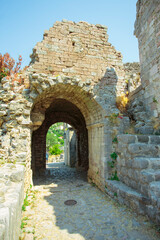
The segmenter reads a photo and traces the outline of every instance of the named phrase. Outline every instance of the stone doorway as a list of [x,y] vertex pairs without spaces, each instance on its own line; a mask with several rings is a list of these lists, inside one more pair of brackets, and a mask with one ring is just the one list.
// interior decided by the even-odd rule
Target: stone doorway
[[33,175],[40,175],[45,173],[46,167],[46,135],[48,130],[51,125],[57,122],[65,122],[73,126],[77,136],[77,167],[83,168],[84,170],[88,169],[88,132],[86,126],[85,120],[81,112],[76,105],[75,105],[69,101],[64,99],[58,99],[58,98],[53,100],[53,101],[49,107],[45,112],[45,118],[42,124],[37,130],[33,131],[32,136],[32,164]]

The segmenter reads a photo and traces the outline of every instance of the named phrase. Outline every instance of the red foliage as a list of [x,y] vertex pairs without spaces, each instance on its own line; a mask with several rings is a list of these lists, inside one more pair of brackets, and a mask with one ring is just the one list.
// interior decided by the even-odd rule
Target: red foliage
[[15,75],[16,78],[16,74],[20,71],[22,61],[22,57],[20,56],[19,55],[18,61],[15,66],[15,60],[8,54],[10,53],[5,53],[4,55],[0,54],[0,77],[3,78],[4,76],[8,76]]

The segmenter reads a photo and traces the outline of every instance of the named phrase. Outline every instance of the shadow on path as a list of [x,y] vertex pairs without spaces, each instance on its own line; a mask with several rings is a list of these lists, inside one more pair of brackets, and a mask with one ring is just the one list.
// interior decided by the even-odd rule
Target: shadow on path
[[[39,190],[39,198],[35,201],[37,201],[34,211],[35,219],[34,217],[35,225],[35,235],[38,236],[37,239],[45,239],[68,240],[72,239],[77,240],[118,240],[137,240],[135,239],[144,240],[159,240],[158,236],[152,224],[147,221],[144,217],[138,216],[134,213],[130,212],[126,207],[117,204],[98,189],[87,182],[87,172],[77,171],[76,169],[67,167],[62,164],[53,164],[49,167],[54,175],[34,179],[35,188]],[[70,206],[63,204],[67,200],[75,200],[77,204]]]

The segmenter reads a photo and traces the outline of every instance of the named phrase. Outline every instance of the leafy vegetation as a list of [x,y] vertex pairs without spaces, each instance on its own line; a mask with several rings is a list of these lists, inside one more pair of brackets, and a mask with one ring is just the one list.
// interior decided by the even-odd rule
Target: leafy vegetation
[[108,164],[111,168],[114,168],[115,166],[115,162],[113,161],[109,161]]
[[64,151],[60,149],[60,145],[58,144],[57,144],[53,145],[53,146],[49,148],[49,151],[51,155],[59,155]]
[[[118,156],[116,152],[111,153],[110,155],[113,160],[109,162],[108,161],[108,165],[112,168],[115,168],[116,161]],[[119,181],[119,179],[117,175],[117,171],[115,170],[116,171],[112,172],[111,178],[108,179],[113,180]]]
[[119,181],[119,179],[117,175],[117,171],[116,170],[113,174],[112,172],[112,175],[110,179],[110,180],[114,180]]
[[23,220],[22,219],[21,225],[21,229],[23,229],[27,224],[27,222],[26,222]]
[[8,77],[12,75],[14,75],[15,78],[17,78],[17,74],[19,73],[21,66],[22,61],[22,57],[20,56],[19,56],[17,64],[15,61],[9,54],[10,53],[5,53],[4,55],[0,54],[0,81],[1,81],[3,77]]
[[158,103],[157,99],[154,97],[153,96],[153,101],[154,103]]
[[113,137],[115,138],[111,141],[114,143],[118,143],[118,141],[117,137]]
[[115,160],[116,160],[118,156],[116,152],[114,152],[110,154],[111,158]]
[[121,112],[123,113],[126,112],[128,106],[129,100],[128,95],[128,91],[127,93],[123,93],[121,96],[117,96],[116,99],[116,105],[117,107],[120,111]]
[[22,206],[22,211],[26,211],[26,206],[29,206],[28,195],[28,193],[26,193],[26,198],[25,196],[24,202]]
[[62,153],[64,151],[60,149],[64,146],[64,130],[60,128],[63,126],[63,123],[57,123],[53,125],[49,128],[46,138],[46,143],[47,149],[51,155],[58,155]]
[[110,155],[113,160],[109,162],[108,161],[108,165],[112,168],[116,167],[115,166],[115,162],[117,158],[118,157],[116,152],[111,153]]

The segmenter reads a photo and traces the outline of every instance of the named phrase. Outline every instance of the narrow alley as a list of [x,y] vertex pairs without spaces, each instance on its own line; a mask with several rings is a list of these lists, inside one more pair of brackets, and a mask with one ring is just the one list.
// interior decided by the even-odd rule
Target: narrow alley
[[[39,240],[87,240],[154,240],[158,240],[160,236],[154,225],[149,222],[145,217],[139,216],[135,213],[134,213],[124,206],[121,206],[102,192],[93,184],[88,184],[87,179],[86,172],[78,171],[74,168],[70,168],[61,163],[54,163],[49,164],[48,171],[50,173],[50,177],[43,177],[34,179],[34,185],[28,193],[28,198],[29,206],[26,206],[26,211],[23,212],[23,218],[21,227],[22,229],[21,239],[28,240],[34,239]],[[66,201],[68,200],[75,200],[73,201]]]

